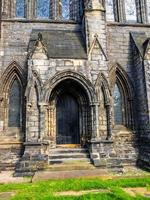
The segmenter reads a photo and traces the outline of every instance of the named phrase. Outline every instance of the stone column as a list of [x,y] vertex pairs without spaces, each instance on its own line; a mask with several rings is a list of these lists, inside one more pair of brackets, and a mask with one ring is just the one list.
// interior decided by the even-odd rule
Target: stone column
[[11,18],[15,18],[16,16],[16,0],[11,0],[10,9],[10,16]]
[[31,1],[26,2],[26,13],[27,19],[31,19],[35,18],[36,8],[36,4],[35,6],[36,2],[33,0],[29,0]]
[[124,1],[120,0],[116,1],[118,2],[118,21],[124,23],[126,19],[125,8],[125,6]]
[[91,105],[92,119],[92,140],[94,140],[98,137],[99,133],[99,104],[100,103],[96,102]]
[[2,15],[4,18],[8,18],[10,15],[10,13],[9,10],[10,12],[9,7],[10,4],[8,0],[3,0],[2,3]]
[[106,108],[107,122],[107,135],[106,140],[107,140],[111,139],[112,135],[112,121],[111,108],[110,104],[106,104],[106,106],[105,104]]
[[39,131],[39,139],[41,142],[44,138],[45,136],[46,138],[46,112],[48,104],[44,102],[41,102],[37,105],[39,105],[39,109],[40,117],[39,115],[40,120]]
[[29,129],[29,122],[30,110],[32,106],[31,103],[27,102],[26,105],[26,131],[25,142],[29,142],[31,137]]
[[145,23],[149,22],[148,21],[147,14],[146,4],[146,0],[139,0],[137,1],[138,7],[138,18],[139,18],[138,22]]

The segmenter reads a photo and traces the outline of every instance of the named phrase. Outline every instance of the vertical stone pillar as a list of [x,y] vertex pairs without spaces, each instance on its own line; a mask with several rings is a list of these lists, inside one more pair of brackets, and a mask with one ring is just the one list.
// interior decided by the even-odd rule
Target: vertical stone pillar
[[36,1],[32,0],[31,0],[27,2],[26,3],[26,17],[29,19],[31,19],[35,18],[36,14],[35,15],[36,11]]
[[2,15],[5,19],[6,18],[10,17],[10,4],[9,0],[3,0],[2,3]]
[[94,140],[98,137],[99,133],[99,104],[100,103],[96,102],[92,104],[91,107],[92,122],[92,140]]
[[54,8],[55,12],[55,20],[58,19],[62,18],[61,17],[62,11],[61,0],[56,0],[55,3],[55,10]]
[[31,103],[27,102],[26,105],[26,131],[25,142],[29,142],[31,139],[31,137],[29,129],[29,120],[31,105],[32,107]]
[[105,105],[106,107],[107,122],[107,135],[106,140],[107,140],[111,139],[112,135],[112,121],[111,108],[110,104]]
[[145,23],[149,22],[148,21],[147,14],[146,4],[146,0],[139,0],[137,1],[138,7],[137,5],[138,11],[138,20],[139,18],[138,22]]
[[44,136],[45,138],[47,134],[46,131],[46,113],[48,105],[48,104],[44,102],[41,102],[37,105],[39,105],[40,117],[40,124],[39,131],[40,129],[39,134],[39,139],[41,142],[44,138]]
[[125,7],[124,1],[120,0],[118,0],[118,21],[124,23],[126,20]]
[[16,16],[16,0],[11,0],[10,9],[10,16],[11,18],[15,18]]
[[[100,4],[99,0],[91,0],[86,6],[85,9],[85,22],[86,34],[88,37],[86,39],[88,50],[89,52],[91,47],[91,46],[94,39],[94,36],[97,35],[101,43],[101,44],[105,51],[106,49],[106,28],[105,19],[104,14],[105,16],[105,10],[101,3]],[[90,3],[91,1],[91,4],[88,4]]]

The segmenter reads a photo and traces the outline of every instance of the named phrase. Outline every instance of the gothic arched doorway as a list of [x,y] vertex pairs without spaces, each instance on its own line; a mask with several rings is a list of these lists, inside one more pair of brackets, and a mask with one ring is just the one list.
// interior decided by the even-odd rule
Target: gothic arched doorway
[[81,144],[81,146],[85,144],[90,139],[91,135],[92,124],[91,123],[91,109],[87,92],[77,81],[71,79],[67,79],[62,81],[57,85],[55,87],[52,91],[50,96],[50,100],[49,104],[48,113],[47,118],[48,116],[48,134],[53,142],[57,145],[73,144],[77,145]]
[[56,139],[56,143],[59,144],[78,144],[80,143],[79,124],[79,106],[77,101],[75,97],[67,92],[60,95],[58,97],[56,105],[56,135],[57,133]]

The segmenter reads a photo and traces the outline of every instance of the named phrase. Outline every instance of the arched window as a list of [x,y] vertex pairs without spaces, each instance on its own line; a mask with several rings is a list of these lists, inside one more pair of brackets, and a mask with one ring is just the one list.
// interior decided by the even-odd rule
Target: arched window
[[16,17],[23,18],[25,17],[25,0],[16,0]]
[[123,123],[123,100],[122,95],[120,89],[116,83],[115,85],[113,94],[114,106],[114,120],[116,125],[124,124]]
[[50,0],[37,0],[37,17],[40,18],[49,18],[50,16]]
[[19,81],[16,79],[15,79],[10,89],[9,96],[9,115],[8,120],[9,118],[8,125],[10,127],[19,127],[21,126],[22,116],[21,98],[21,87]]
[[147,0],[147,11],[148,21],[150,24],[150,0]]
[[127,0],[123,1],[125,2],[125,9],[126,17],[126,21],[130,22],[134,22],[137,21],[136,5],[135,0]]
[[106,20],[109,21],[114,21],[114,4],[113,0],[106,0]]

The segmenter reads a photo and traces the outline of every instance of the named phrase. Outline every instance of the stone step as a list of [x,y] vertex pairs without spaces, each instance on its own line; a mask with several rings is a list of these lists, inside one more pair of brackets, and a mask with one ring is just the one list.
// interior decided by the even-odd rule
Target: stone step
[[57,153],[58,154],[54,153],[53,152],[50,156],[49,154],[49,159],[62,159],[65,158],[63,159],[68,158],[69,159],[78,158],[76,159],[81,158],[90,158],[90,155],[86,153],[72,153],[68,152],[70,153],[59,153],[61,154]]
[[69,163],[80,162],[84,162],[91,163],[91,160],[87,158],[62,158],[60,159],[49,159],[48,163],[50,164],[54,164]]
[[54,154],[58,154],[73,153],[88,153],[88,150],[87,149],[79,148],[58,148],[50,150],[49,154],[52,154],[50,153]]
[[58,164],[48,165],[48,166],[47,170],[54,171],[64,171],[79,170],[92,170],[96,169],[93,164],[89,163],[81,162],[77,163],[69,163],[65,164],[65,163]]
[[10,171],[15,169],[16,164],[14,163],[0,163],[0,171]]
[[90,156],[87,149],[79,148],[57,148],[55,149],[54,149],[49,152],[48,163],[48,164],[52,165],[57,164],[65,163],[84,162],[89,163],[91,162],[90,157]]

